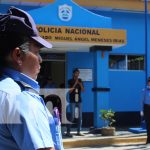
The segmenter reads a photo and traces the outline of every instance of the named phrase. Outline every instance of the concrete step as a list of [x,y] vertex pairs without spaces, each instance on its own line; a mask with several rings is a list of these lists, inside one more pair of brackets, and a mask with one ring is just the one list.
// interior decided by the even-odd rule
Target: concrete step
[[65,148],[69,148],[84,147],[89,146],[102,145],[106,145],[121,144],[138,143],[142,144],[146,143],[146,133],[136,134],[132,133],[128,131],[116,131],[116,135],[114,136],[101,136],[101,134],[88,134],[87,131],[81,133],[84,133],[84,136],[76,136],[73,132],[72,134],[74,135],[73,138],[67,138],[63,137],[63,143]]

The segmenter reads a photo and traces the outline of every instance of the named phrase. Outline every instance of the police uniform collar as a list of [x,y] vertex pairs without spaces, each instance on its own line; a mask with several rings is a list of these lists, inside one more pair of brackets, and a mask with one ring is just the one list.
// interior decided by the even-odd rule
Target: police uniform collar
[[31,88],[37,92],[38,94],[40,90],[40,88],[37,81],[34,80],[28,76],[13,69],[7,68],[4,70],[5,75],[9,76],[10,77],[16,81],[21,83],[21,84],[27,88],[30,88],[31,90]]

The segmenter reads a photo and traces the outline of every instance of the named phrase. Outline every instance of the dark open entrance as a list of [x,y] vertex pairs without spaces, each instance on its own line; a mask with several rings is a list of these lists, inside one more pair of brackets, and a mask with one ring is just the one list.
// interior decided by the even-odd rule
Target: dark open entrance
[[65,53],[41,53],[41,58],[42,56],[43,61],[41,65],[40,75],[39,73],[38,78],[39,79],[37,79],[39,83],[41,88],[45,88],[44,87],[46,83],[46,81],[48,77],[52,78],[52,79],[56,86],[56,88],[63,88],[65,84]]

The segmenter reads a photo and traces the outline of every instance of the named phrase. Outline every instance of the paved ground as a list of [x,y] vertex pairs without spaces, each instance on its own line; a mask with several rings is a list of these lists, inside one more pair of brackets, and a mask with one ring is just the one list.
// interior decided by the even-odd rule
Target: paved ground
[[114,145],[108,146],[110,145],[106,146],[107,145],[103,146],[105,145],[90,147],[75,148],[69,148],[65,150],[101,150],[99,149],[104,150],[150,150],[150,146],[146,146],[145,144],[116,144],[118,145]]
[[[89,130],[87,129],[83,129],[85,130],[81,132],[85,135],[83,136],[76,136],[76,132],[74,130],[72,133],[74,136],[71,138],[64,136],[63,135],[63,139],[64,147],[69,149],[66,150],[76,150],[91,149],[96,150],[101,149],[106,150],[110,149],[123,150],[131,150],[129,149],[138,150],[150,150],[150,145],[148,149],[145,145],[146,137],[146,133],[144,133],[136,134],[128,131],[128,129],[125,129],[117,130],[115,136],[103,136],[100,134],[95,134],[89,133]],[[126,145],[121,145],[124,144]]]

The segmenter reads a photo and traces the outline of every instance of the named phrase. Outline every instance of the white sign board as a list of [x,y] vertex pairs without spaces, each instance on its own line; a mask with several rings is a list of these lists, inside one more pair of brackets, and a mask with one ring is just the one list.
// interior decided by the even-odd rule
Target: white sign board
[[79,69],[80,73],[79,78],[83,79],[81,80],[84,81],[93,81],[93,76],[92,69]]

